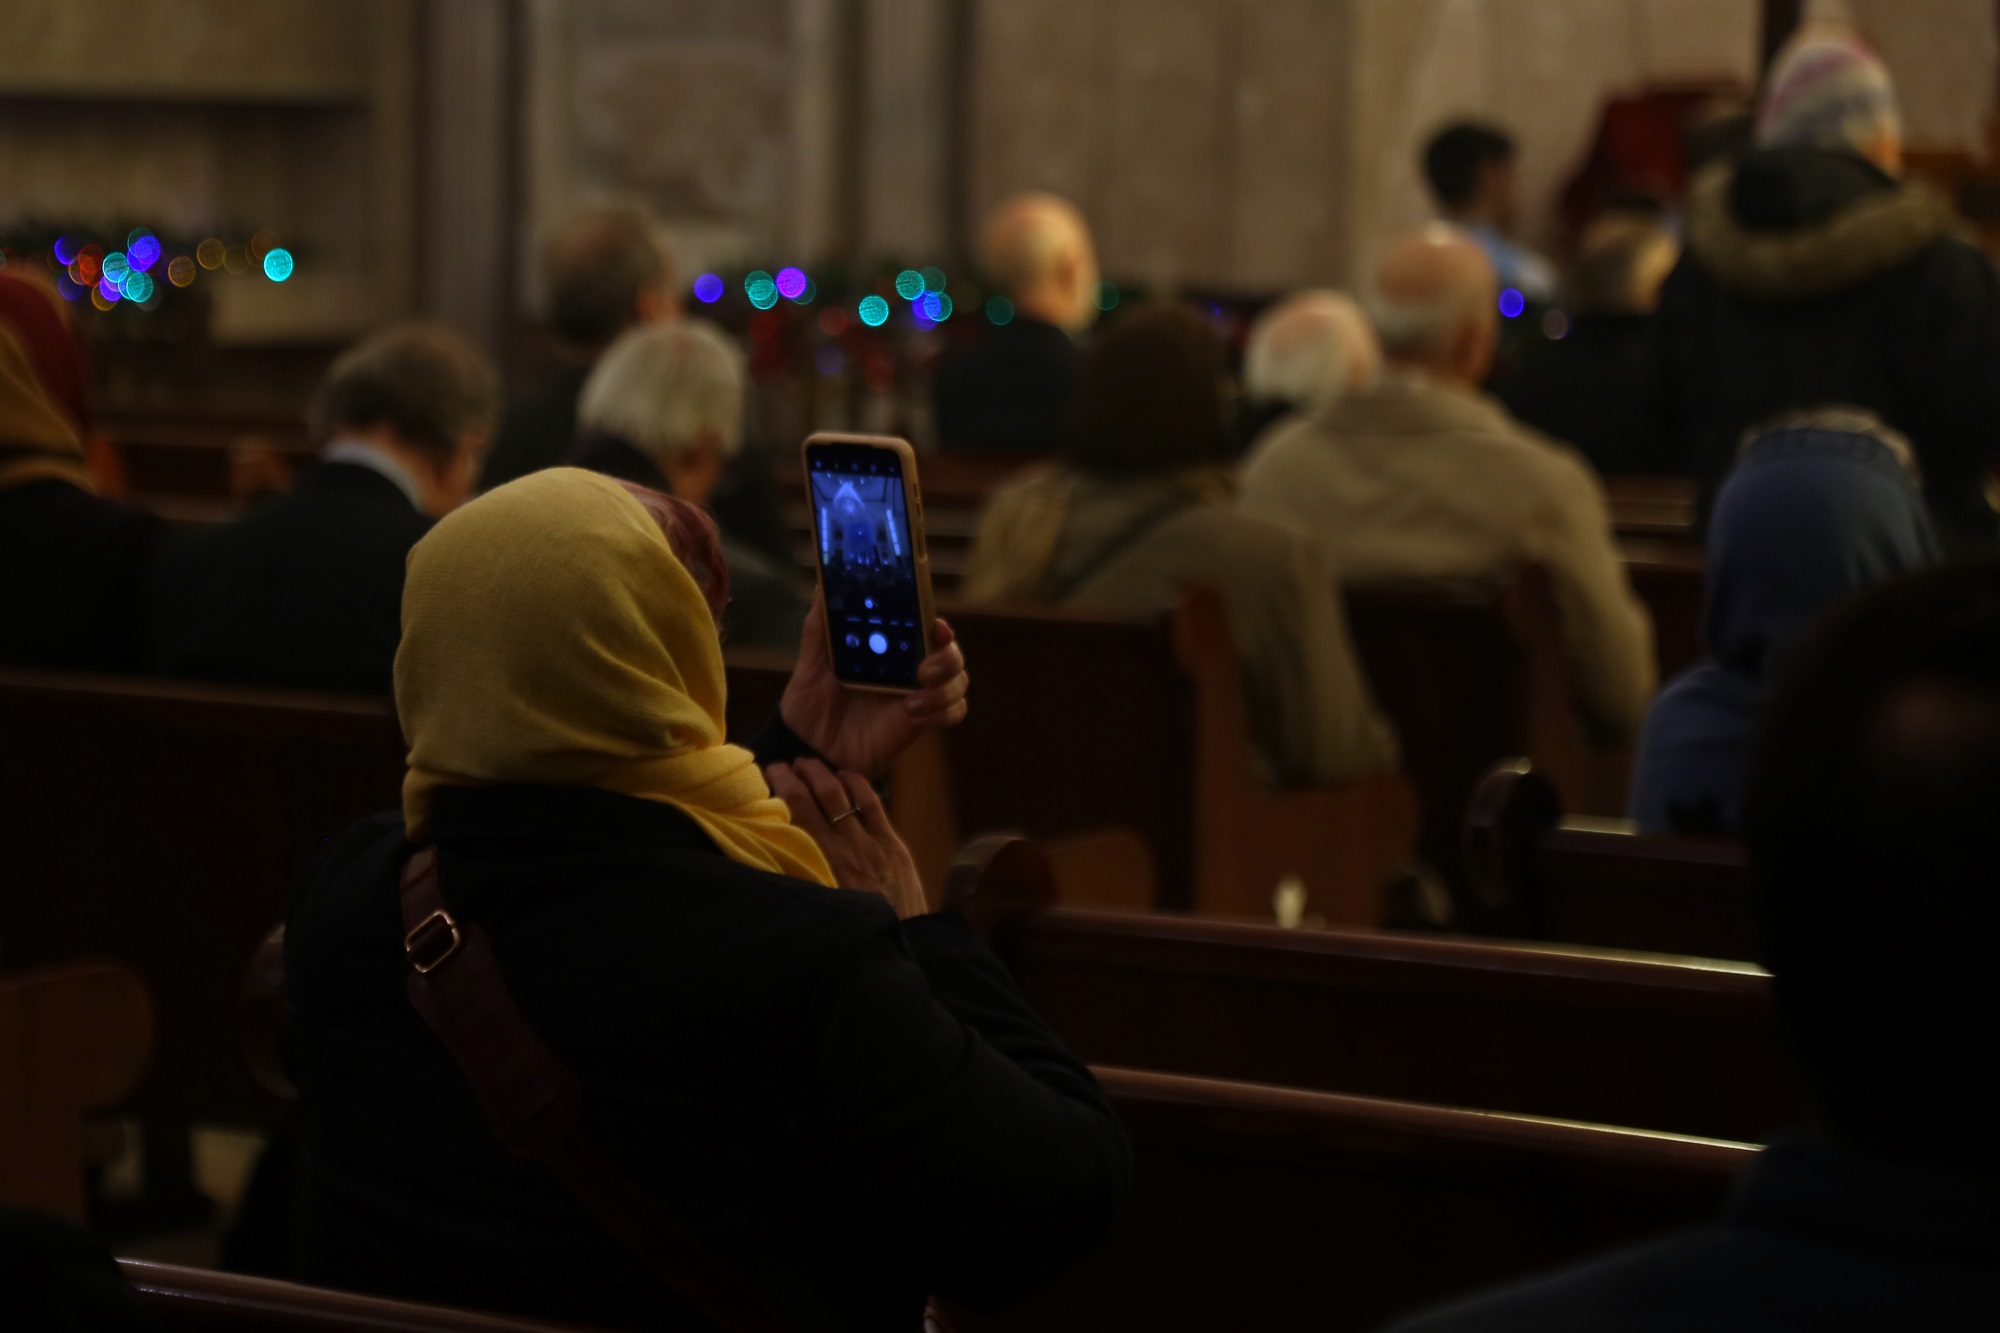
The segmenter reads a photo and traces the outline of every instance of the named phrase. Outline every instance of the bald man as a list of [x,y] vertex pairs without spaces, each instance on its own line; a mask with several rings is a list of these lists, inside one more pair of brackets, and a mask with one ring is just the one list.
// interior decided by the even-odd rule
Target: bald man
[[1249,448],[1270,427],[1293,412],[1326,406],[1343,394],[1372,384],[1381,373],[1381,350],[1366,314],[1352,298],[1335,290],[1305,290],[1275,304],[1257,319],[1246,343],[1243,378],[1244,400],[1235,417],[1239,449]]
[[948,355],[933,378],[934,407],[940,443],[949,450],[1045,455],[1058,445],[1079,369],[1078,339],[1096,318],[1099,275],[1090,230],[1079,211],[1053,194],[1023,194],[1007,200],[989,216],[982,240],[982,262],[1003,298],[989,306],[989,325],[981,342]]
[[1386,361],[1380,382],[1274,428],[1245,463],[1239,503],[1245,512],[1287,524],[1316,538],[1332,576],[1347,584],[1493,577],[1527,561],[1544,565],[1552,576],[1584,720],[1602,745],[1619,746],[1635,741],[1655,684],[1650,620],[1629,586],[1601,487],[1586,463],[1571,450],[1517,423],[1478,388],[1490,370],[1497,337],[1497,280],[1485,252],[1458,229],[1438,224],[1395,245],[1380,263],[1367,303]]

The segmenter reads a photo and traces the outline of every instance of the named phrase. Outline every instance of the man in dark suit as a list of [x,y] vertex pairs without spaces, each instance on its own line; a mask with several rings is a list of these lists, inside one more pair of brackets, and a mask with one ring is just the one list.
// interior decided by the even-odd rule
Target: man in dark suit
[[1785,1333],[1789,1330],[2000,1328],[2000,1139],[1992,1132],[1991,1054],[2000,1042],[2000,975],[1990,956],[2000,929],[2000,820],[2000,563],[1949,566],[1876,589],[1823,626],[1789,658],[1768,710],[1745,819],[1764,949],[1784,1018],[1814,1094],[1821,1135],[1772,1145],[1748,1169],[1724,1218],[1716,1224],[1402,1326],[1402,1333],[1696,1333]]
[[988,273],[1005,294],[988,308],[989,327],[979,342],[945,357],[933,378],[933,400],[939,443],[951,450],[1037,454],[1052,453],[1059,443],[1081,360],[1076,340],[1098,314],[1099,275],[1089,228],[1074,206],[1055,196],[1029,193],[1004,202],[987,223],[982,249]]
[[324,452],[290,492],[234,522],[170,545],[155,569],[152,593],[152,667],[159,674],[208,681],[388,696],[391,692],[406,556],[435,520],[466,499],[498,404],[495,377],[480,353],[440,328],[412,324],[374,335],[336,360],[314,397],[308,424]]
[[673,266],[656,233],[652,220],[635,207],[587,211],[570,220],[550,242],[544,256],[548,322],[564,365],[545,385],[508,406],[478,482],[481,492],[559,462],[574,440],[578,398],[595,362],[615,338],[629,327],[677,318],[680,310]]

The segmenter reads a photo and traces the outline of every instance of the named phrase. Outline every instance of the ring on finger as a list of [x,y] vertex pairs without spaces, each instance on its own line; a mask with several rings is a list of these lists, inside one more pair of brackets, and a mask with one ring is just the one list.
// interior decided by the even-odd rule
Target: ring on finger
[[829,822],[829,828],[838,826],[843,821],[857,816],[861,813],[859,808],[856,804],[848,810],[832,818]]

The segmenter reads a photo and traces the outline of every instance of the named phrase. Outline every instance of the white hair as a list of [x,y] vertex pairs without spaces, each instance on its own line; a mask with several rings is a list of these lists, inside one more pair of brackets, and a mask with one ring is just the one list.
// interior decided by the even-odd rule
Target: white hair
[[1378,371],[1380,356],[1373,345],[1367,318],[1347,295],[1328,290],[1311,290],[1294,295],[1266,311],[1252,328],[1245,350],[1244,388],[1251,397],[1314,407],[1326,405]]
[[578,404],[578,427],[621,437],[661,464],[708,437],[716,437],[726,455],[733,455],[740,446],[746,391],[746,372],[742,352],[721,330],[702,320],[636,326],[618,337],[602,355],[584,385]]

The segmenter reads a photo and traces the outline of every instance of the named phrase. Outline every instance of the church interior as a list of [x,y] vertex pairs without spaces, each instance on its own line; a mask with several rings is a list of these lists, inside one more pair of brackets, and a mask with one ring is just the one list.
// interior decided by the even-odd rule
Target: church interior
[[0,18],[0,1327],[49,1330],[814,1331],[1809,1329],[2000,1326],[2000,1174],[1982,1073],[2000,1033],[2000,489],[2000,6],[1984,0],[10,0]]

